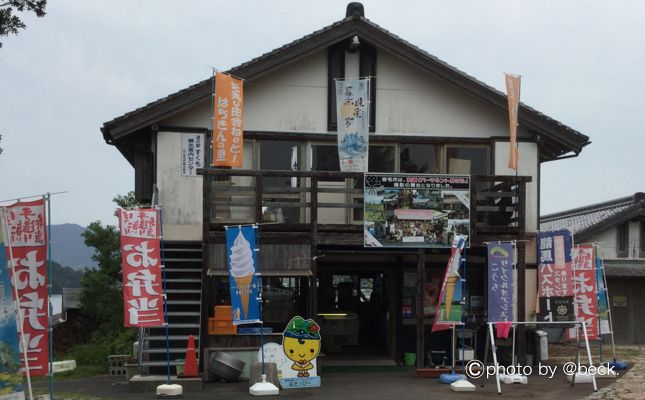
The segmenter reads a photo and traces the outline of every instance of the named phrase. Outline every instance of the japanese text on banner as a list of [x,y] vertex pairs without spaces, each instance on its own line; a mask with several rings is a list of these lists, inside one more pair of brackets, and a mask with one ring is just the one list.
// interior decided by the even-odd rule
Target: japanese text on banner
[[490,243],[487,245],[488,263],[488,321],[494,322],[513,321],[513,254],[514,256],[513,244],[508,242],[501,243]]
[[[573,279],[574,283],[573,288],[576,320],[585,321],[588,339],[592,340],[598,338],[598,317],[595,265],[595,250],[593,245],[581,245],[573,248],[572,253]],[[576,329],[569,329],[569,339],[575,339],[576,335]]]
[[160,241],[159,211],[154,209],[138,210],[127,210],[119,209],[120,233],[123,272],[124,324],[127,327],[161,326],[164,322],[163,309],[163,292],[161,272]]
[[[49,326],[47,260],[47,229],[45,209],[45,199],[31,202],[22,202],[6,207],[5,211],[7,236],[5,240],[6,256],[9,262],[11,283],[16,285],[18,296],[17,301],[23,318],[21,322],[28,363],[30,376],[43,376],[48,373],[49,357]],[[21,359],[23,354],[21,349]]]
[[338,135],[338,145],[340,169],[347,172],[368,172],[369,126],[369,78],[359,79],[336,80],[337,127]]
[[571,263],[571,253],[572,237],[568,230],[548,232],[539,232],[537,237],[538,283],[539,308],[538,319],[549,321],[570,321],[574,318],[573,295],[573,275]]
[[243,167],[243,81],[226,74],[221,73],[217,73],[215,77],[214,109],[213,128],[213,153],[212,164],[215,166],[234,167]]

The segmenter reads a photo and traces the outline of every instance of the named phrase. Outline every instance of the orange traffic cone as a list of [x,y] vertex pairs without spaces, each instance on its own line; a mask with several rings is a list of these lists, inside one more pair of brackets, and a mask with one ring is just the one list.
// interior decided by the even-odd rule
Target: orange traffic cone
[[190,335],[188,340],[188,344],[185,358],[184,377],[195,377],[199,376],[196,356],[195,347],[194,336]]

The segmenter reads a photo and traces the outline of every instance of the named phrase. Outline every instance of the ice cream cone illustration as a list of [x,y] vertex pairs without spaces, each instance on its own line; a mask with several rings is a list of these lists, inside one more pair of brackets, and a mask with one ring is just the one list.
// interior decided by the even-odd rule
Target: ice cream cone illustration
[[250,286],[253,276],[252,274],[246,276],[236,277],[234,278],[238,289],[243,308],[243,314],[245,318],[248,314],[249,297],[251,293]]
[[240,231],[231,248],[230,263],[230,272],[236,283],[243,309],[243,315],[242,319],[248,318],[249,298],[252,292],[251,284],[255,273],[253,251],[249,242]]

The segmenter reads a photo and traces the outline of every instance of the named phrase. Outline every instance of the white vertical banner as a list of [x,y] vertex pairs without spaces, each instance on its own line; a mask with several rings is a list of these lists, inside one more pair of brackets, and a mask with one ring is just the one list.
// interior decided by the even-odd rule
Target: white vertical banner
[[340,170],[344,172],[368,172],[369,126],[369,78],[357,79],[336,80],[337,126]]
[[204,168],[204,144],[205,136],[201,133],[182,133],[181,140],[181,176],[196,176],[197,169]]

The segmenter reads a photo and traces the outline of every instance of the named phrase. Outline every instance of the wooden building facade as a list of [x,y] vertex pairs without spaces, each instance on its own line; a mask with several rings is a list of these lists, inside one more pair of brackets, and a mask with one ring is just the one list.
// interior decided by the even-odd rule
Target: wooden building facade
[[[523,321],[532,308],[536,290],[535,233],[538,228],[540,163],[578,155],[589,138],[525,105],[520,105],[518,129],[520,160],[518,173],[506,167],[509,153],[507,96],[418,48],[366,19],[361,4],[351,3],[343,19],[228,71],[245,79],[244,165],[241,169],[204,168],[197,177],[180,176],[181,134],[202,133],[210,141],[212,81],[208,79],[105,123],[101,130],[107,143],[116,146],[135,169],[135,191],[140,200],[154,200],[164,208],[165,237],[179,252],[187,242],[201,251],[199,304],[177,304],[178,313],[199,309],[200,349],[251,348],[257,345],[255,338],[208,336],[207,321],[214,305],[227,301],[225,225],[260,223],[260,263],[266,292],[265,321],[277,331],[295,314],[322,319],[324,354],[379,356],[400,362],[403,352],[417,353],[417,364],[425,365],[429,348],[445,347],[445,338],[433,339],[429,333],[432,311],[424,306],[429,286],[444,271],[449,249],[371,249],[363,247],[363,174],[339,172],[336,137],[334,78],[363,76],[371,79],[369,172],[468,174],[472,177],[470,200],[470,247],[467,251],[470,321],[475,326],[485,320],[486,264],[483,243],[490,240],[519,240],[517,316]],[[181,338],[188,328],[180,318],[176,337]]]

